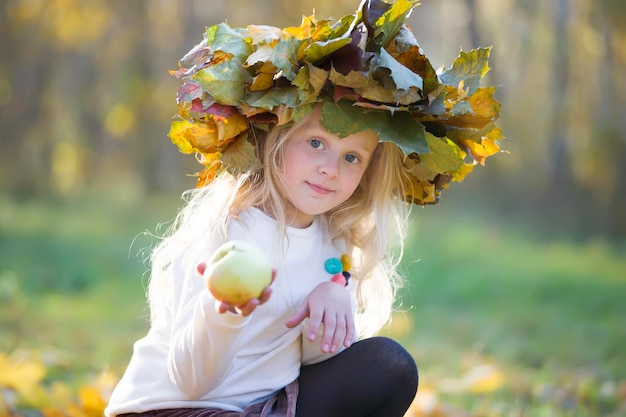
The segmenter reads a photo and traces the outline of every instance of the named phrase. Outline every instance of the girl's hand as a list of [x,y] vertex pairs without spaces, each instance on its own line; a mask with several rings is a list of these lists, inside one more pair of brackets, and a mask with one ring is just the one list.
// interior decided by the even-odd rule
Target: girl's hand
[[[272,276],[270,284],[264,289],[259,297],[255,298],[240,306],[235,306],[220,300],[216,300],[216,311],[222,314],[228,312],[238,314],[244,317],[249,316],[258,306],[263,304],[268,301],[272,293],[271,285],[274,281],[276,274],[276,270],[272,269]],[[197,270],[202,276],[206,268],[206,263],[201,263],[197,265]]]
[[322,324],[324,328],[321,343],[321,351],[325,353],[335,353],[341,344],[348,348],[355,338],[355,329],[350,294],[346,289],[334,282],[323,282],[314,288],[302,304],[286,322],[287,327],[292,328],[301,323],[305,318],[309,317],[308,340],[313,341],[315,340]]

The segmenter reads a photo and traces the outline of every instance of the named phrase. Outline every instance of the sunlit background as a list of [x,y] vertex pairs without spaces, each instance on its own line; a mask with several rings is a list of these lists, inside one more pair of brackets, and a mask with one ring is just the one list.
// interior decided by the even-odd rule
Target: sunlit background
[[[488,82],[499,86],[496,96],[504,106],[499,124],[507,139],[500,144],[506,152],[491,157],[461,184],[451,184],[438,205],[417,209],[403,267],[408,278],[395,319],[385,333],[398,339],[414,354],[421,371],[421,390],[408,416],[626,416],[626,134],[626,3],[620,0],[424,0],[407,22],[433,65],[449,67],[461,50],[493,45]],[[358,0],[4,0],[0,10],[0,415],[99,415],[111,387],[123,371],[135,340],[148,329],[143,290],[147,279],[144,252],[181,204],[180,193],[193,185],[198,166],[191,156],[181,155],[166,136],[172,116],[177,112],[175,98],[178,81],[168,73],[185,53],[201,40],[205,27],[227,20],[231,26],[265,24],[283,27],[299,25],[303,15],[315,14],[319,19],[338,18],[357,9]]]

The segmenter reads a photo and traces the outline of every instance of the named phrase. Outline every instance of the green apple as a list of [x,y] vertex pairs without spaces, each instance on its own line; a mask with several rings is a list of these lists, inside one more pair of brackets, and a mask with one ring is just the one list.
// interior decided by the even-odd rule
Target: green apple
[[272,267],[269,260],[259,248],[249,242],[235,240],[227,242],[216,249],[206,266],[204,276],[208,289],[217,300],[226,302],[235,306],[243,305],[254,298],[258,298],[266,287],[272,282]]

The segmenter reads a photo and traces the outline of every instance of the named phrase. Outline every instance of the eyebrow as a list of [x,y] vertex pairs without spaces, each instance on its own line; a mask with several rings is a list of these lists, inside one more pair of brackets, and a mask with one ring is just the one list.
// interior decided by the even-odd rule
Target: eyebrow
[[372,155],[373,155],[377,147],[379,142],[377,142],[375,146],[370,150],[362,141],[358,141],[361,142],[357,144],[356,147],[359,150],[371,156]]
[[[303,125],[301,132],[306,136],[311,135],[315,135],[312,133],[322,132],[329,135],[338,136],[327,131],[323,127],[319,126],[311,125],[307,124]],[[376,144],[371,151],[362,141],[357,141],[356,146],[355,144],[354,150],[359,153],[366,154],[369,156],[373,155],[376,149],[379,142],[376,143]],[[320,135],[320,138],[324,139],[324,135]],[[339,140],[346,139],[340,137]]]
[[372,156],[374,152],[373,150],[371,151],[367,148],[363,146],[356,146],[353,151],[362,156],[370,157]]

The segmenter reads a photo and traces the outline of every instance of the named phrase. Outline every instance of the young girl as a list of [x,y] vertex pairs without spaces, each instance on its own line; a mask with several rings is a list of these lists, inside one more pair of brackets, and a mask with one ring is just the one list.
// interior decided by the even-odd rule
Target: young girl
[[[367,0],[356,15],[343,17],[335,26],[306,17],[301,27],[283,29],[255,26],[235,30],[223,24],[208,28],[204,41],[183,58],[178,76],[185,80],[178,94],[181,119],[174,122],[169,136],[185,152],[197,152],[205,168],[170,232],[153,251],[150,287],[151,327],[147,335],[136,343],[130,364],[110,399],[105,415],[226,417],[245,416],[307,417],[403,416],[415,396],[418,381],[417,368],[410,354],[392,339],[372,336],[388,321],[400,279],[395,270],[401,255],[411,203],[432,203],[448,179],[458,177],[473,154],[463,153],[458,144],[445,136],[448,126],[461,130],[472,117],[457,121],[444,107],[442,115],[425,110],[437,91],[454,98],[428,69],[422,53],[414,57],[420,67],[410,71],[422,81],[399,90],[400,78],[394,79],[405,67],[399,51],[414,44],[402,23],[415,4],[407,0],[391,4]],[[273,282],[259,296],[243,305],[230,305],[211,296],[202,276],[208,258],[219,245],[230,240],[245,240],[261,248],[274,266]],[[432,120],[447,115],[446,124],[438,125]],[[458,101],[473,97],[466,92]],[[456,154],[460,163],[450,164]]]

